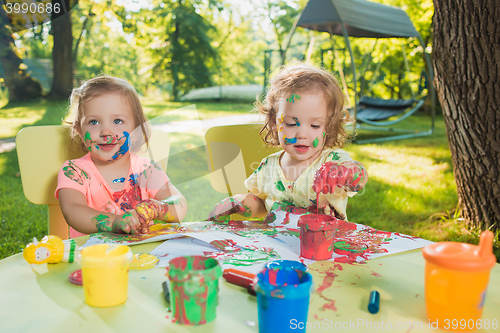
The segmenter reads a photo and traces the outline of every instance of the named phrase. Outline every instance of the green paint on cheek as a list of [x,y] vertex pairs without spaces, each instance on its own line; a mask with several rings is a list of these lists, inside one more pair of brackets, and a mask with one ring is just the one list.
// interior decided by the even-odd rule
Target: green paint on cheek
[[87,141],[91,141],[91,136],[89,132],[87,131],[84,136],[84,140]]
[[323,138],[326,137],[326,132],[323,132]]
[[313,142],[313,147],[316,148],[318,146],[319,142],[319,138],[317,136]]

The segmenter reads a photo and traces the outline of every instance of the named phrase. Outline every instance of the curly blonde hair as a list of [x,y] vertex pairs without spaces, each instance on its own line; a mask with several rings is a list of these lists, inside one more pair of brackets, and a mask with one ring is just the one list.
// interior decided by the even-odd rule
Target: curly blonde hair
[[338,82],[333,75],[325,70],[309,65],[302,63],[293,63],[293,64],[283,67],[275,78],[270,81],[270,88],[263,104],[258,99],[255,104],[255,108],[261,114],[265,116],[265,122],[260,132],[262,138],[266,145],[275,146],[279,145],[278,133],[276,129],[276,120],[279,101],[292,93],[309,93],[320,94],[324,97],[329,115],[325,129],[326,134],[324,147],[331,148],[336,147],[341,148],[345,146],[349,137],[342,125],[354,122],[349,113],[344,107],[344,95]]
[[144,143],[148,144],[150,133],[150,129],[137,93],[134,87],[125,80],[111,76],[105,75],[101,75],[86,81],[78,88],[74,88],[70,97],[70,103],[68,115],[72,121],[65,121],[65,123],[70,129],[72,144],[77,144],[83,152],[88,152],[79,134],[82,125],[81,122],[84,115],[84,104],[95,98],[109,94],[117,94],[126,98],[133,111],[135,126],[141,128],[143,136],[143,140],[131,147],[131,150],[138,150]]

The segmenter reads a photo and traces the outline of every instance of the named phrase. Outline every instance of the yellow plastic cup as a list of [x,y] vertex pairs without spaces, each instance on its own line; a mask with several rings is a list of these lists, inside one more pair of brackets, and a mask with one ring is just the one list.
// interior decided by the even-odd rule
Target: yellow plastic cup
[[467,331],[471,331],[481,326],[481,319],[491,270],[496,263],[496,259],[492,252],[493,238],[493,232],[486,231],[481,234],[479,246],[469,244],[453,242],[442,242],[429,245],[422,250],[426,262],[425,271],[425,298],[427,315],[433,328]]
[[129,264],[132,258],[132,252],[128,246],[115,244],[99,244],[84,248],[81,252],[81,261],[83,285],[85,301],[88,305],[96,307],[110,307],[125,303],[127,299],[128,287],[128,278]]

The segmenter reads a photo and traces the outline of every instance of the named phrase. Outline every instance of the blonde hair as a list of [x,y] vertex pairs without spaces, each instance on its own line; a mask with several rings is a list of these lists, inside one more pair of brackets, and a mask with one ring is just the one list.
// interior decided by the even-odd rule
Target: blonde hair
[[302,63],[297,62],[290,65],[283,67],[275,78],[271,80],[270,87],[263,104],[258,99],[254,106],[259,113],[265,116],[265,122],[260,132],[262,139],[267,145],[274,146],[279,146],[278,132],[276,130],[276,118],[278,111],[279,100],[293,93],[308,93],[321,94],[326,101],[328,113],[328,119],[325,128],[326,135],[324,147],[332,148],[337,147],[341,148],[344,147],[349,137],[343,127],[344,124],[353,122],[348,111],[344,109],[344,95],[338,82],[332,74],[322,69]]
[[84,113],[84,104],[95,98],[109,94],[117,94],[126,98],[133,112],[135,125],[141,127],[143,138],[138,145],[134,144],[132,150],[138,150],[144,143],[148,144],[150,133],[150,129],[137,93],[133,86],[125,80],[111,76],[103,75],[91,79],[86,81],[78,88],[74,88],[70,97],[70,103],[68,115],[74,120],[65,122],[70,129],[71,134],[72,144],[79,144],[79,146],[84,152],[88,152],[80,136],[79,131],[81,128],[81,123]]

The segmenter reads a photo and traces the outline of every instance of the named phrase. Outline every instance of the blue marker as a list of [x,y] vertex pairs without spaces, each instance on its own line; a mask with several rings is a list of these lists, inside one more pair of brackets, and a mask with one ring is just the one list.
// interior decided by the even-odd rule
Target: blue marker
[[379,306],[380,296],[379,292],[375,291],[372,291],[370,294],[368,306],[368,311],[373,314],[377,313],[379,310]]

